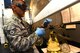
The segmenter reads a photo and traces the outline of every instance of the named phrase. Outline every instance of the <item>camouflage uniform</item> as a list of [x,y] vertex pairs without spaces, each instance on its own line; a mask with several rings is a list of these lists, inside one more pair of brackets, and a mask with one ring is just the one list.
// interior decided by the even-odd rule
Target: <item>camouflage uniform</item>
[[[7,38],[9,42],[11,51],[15,53],[21,53],[23,52],[21,51],[26,51],[22,53],[33,53],[34,53],[33,46],[35,43],[35,41],[36,43],[39,38],[35,33],[32,33],[31,35],[30,31],[29,24],[24,21],[21,22],[20,18],[19,20],[14,14],[11,19],[10,19],[5,22],[4,29],[6,33]],[[23,23],[22,24],[22,22],[23,22]],[[31,50],[32,50],[32,51],[31,52]]]

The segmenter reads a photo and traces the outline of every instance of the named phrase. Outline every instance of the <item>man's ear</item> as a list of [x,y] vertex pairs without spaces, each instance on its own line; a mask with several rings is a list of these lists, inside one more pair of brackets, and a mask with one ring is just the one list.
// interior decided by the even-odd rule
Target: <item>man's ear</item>
[[17,6],[15,5],[11,5],[11,7],[14,13],[15,11],[16,13]]
[[14,8],[16,6],[12,5],[11,4],[11,8]]
[[16,5],[11,5],[11,8],[14,9],[16,8]]

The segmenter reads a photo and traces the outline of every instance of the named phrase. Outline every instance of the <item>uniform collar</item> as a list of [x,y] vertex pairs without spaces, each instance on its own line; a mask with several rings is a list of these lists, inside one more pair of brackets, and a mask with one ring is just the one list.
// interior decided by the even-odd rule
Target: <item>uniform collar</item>
[[13,20],[21,22],[21,20],[19,19],[17,15],[13,14],[12,17]]

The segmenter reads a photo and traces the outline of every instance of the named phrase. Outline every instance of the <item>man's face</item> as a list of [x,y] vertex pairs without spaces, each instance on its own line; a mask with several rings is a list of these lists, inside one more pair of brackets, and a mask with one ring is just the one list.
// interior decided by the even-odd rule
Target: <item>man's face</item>
[[25,6],[24,2],[18,2],[15,6],[15,4],[12,5],[12,9],[15,14],[20,17],[23,17],[25,13],[26,9],[26,4]]

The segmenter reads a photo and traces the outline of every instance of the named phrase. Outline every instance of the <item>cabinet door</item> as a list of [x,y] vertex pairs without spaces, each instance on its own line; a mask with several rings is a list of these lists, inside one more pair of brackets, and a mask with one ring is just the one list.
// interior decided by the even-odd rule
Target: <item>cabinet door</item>
[[71,22],[73,22],[80,21],[80,3],[75,4],[74,6],[70,7],[71,17]]
[[66,9],[62,11],[61,10],[62,18],[63,23],[70,23],[70,15],[69,8]]

